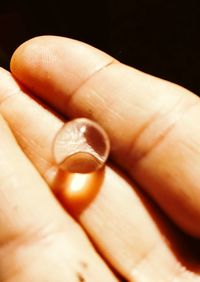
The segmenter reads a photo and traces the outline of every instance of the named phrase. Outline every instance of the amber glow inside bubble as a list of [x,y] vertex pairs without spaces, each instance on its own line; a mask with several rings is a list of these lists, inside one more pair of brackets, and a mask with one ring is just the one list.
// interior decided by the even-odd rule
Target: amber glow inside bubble
[[79,215],[94,199],[98,193],[102,185],[104,178],[104,166],[102,168],[91,173],[67,173],[63,170],[59,170],[57,175],[54,181],[54,193],[59,200],[63,206],[65,208],[69,211],[75,216],[79,216]]
[[56,163],[59,164],[60,168],[67,171],[71,173],[90,173],[95,171],[102,167],[106,161],[108,157],[110,149],[109,139],[105,131],[97,123],[85,118],[79,118],[68,122],[62,127],[55,138],[53,152]]

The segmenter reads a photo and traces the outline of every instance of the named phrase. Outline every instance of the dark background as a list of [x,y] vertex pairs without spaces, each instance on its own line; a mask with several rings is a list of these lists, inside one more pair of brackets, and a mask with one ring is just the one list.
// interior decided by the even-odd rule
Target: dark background
[[200,96],[200,81],[199,77],[200,55],[200,45],[199,41],[200,29],[200,7],[199,0],[182,1],[174,0],[137,0],[77,1],[73,0],[39,1],[8,1],[0,1],[0,65],[9,69],[9,60],[12,53],[19,44],[32,37],[46,34],[59,35],[78,39],[93,45],[107,52],[123,62],[141,70],[177,83],[186,87]]

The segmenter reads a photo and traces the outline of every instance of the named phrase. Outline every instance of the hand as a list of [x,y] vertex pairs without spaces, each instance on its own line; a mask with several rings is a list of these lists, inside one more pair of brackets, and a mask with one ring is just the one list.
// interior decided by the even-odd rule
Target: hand
[[[11,61],[11,71],[17,80],[8,72],[0,69],[0,108],[2,117],[0,121],[0,220],[0,273],[1,281],[8,282],[46,281],[55,282],[108,282],[121,280],[143,282],[200,281],[200,246],[198,238],[200,237],[200,125],[200,107],[199,98],[181,87],[143,73],[119,63],[109,56],[91,47],[76,41],[59,37],[45,36],[30,40],[17,49]],[[100,191],[95,199],[78,217],[79,225],[59,204],[49,189],[53,162],[51,149],[54,137],[63,124],[63,119],[55,111],[68,118],[83,116],[96,120],[108,132],[111,142],[111,153],[112,163],[106,167],[105,178]],[[31,91],[51,107],[44,106],[32,96]],[[8,127],[9,126],[15,136],[16,141]],[[86,236],[84,230],[89,235],[90,239]],[[192,235],[195,239],[184,233]]]

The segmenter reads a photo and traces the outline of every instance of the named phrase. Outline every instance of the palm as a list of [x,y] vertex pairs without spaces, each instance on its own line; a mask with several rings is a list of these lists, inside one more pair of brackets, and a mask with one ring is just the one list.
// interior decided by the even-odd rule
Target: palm
[[[23,151],[35,167],[31,165],[15,143],[2,120],[1,159],[7,159],[1,166],[1,179],[11,175],[0,188],[1,198],[1,207],[0,220],[3,232],[0,236],[2,247],[0,252],[1,256],[9,255],[0,265],[2,281],[100,281],[115,281],[122,279],[141,282],[148,281],[200,281],[200,268],[199,241],[184,234],[155,206],[154,201],[184,230],[198,238],[200,234],[199,222],[200,216],[198,182],[199,175],[198,170],[200,160],[198,156],[199,145],[198,124],[193,121],[200,119],[198,98],[191,95],[188,91],[168,83],[141,73],[119,64],[103,53],[77,42],[57,37],[43,37],[32,40],[18,50],[13,58],[11,68],[13,73],[22,84],[49,104],[59,112],[71,118],[85,116],[95,120],[105,127],[111,139],[113,164],[106,168],[105,178],[100,191],[94,200],[78,217],[81,229],[67,212],[61,208],[47,188],[52,186],[55,175],[52,156],[52,143],[56,134],[64,121],[25,92],[8,72],[1,70],[0,98],[2,115],[8,123]],[[148,192],[153,201],[143,194],[143,190]],[[88,233],[93,246],[85,235],[83,229]],[[4,200],[9,196],[9,201]]]

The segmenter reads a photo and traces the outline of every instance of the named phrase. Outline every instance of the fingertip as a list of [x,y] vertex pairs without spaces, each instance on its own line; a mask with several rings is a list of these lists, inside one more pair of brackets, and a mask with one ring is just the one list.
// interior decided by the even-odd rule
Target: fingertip
[[65,106],[62,101],[58,102],[56,96],[58,93],[62,96],[68,96],[68,98],[90,77],[95,73],[113,61],[112,57],[97,49],[91,46],[73,39],[55,36],[39,36],[41,37],[36,37],[27,41],[17,48],[11,59],[10,66],[11,71],[18,80],[33,93],[47,101],[54,106],[58,104],[56,108],[59,108],[65,112]]
[[16,49],[12,56],[10,63],[10,68],[13,73],[20,78],[23,79],[22,72],[24,70],[31,72],[32,67],[34,70],[37,66],[39,72],[38,75],[42,72],[47,71],[49,67],[57,67],[57,62],[59,59],[59,63],[63,62],[66,72],[66,76],[70,74],[80,80],[87,78],[89,74],[101,68],[108,63],[114,59],[105,53],[85,43],[76,40],[63,37],[55,36],[47,36],[45,35],[32,38],[25,42]]
[[20,77],[23,81],[23,70],[32,69],[37,61],[37,56],[40,54],[41,46],[44,46],[45,42],[46,41],[52,37],[50,36],[39,36],[30,39],[21,44],[14,52],[12,55],[10,62],[10,69],[12,73],[20,79]]

